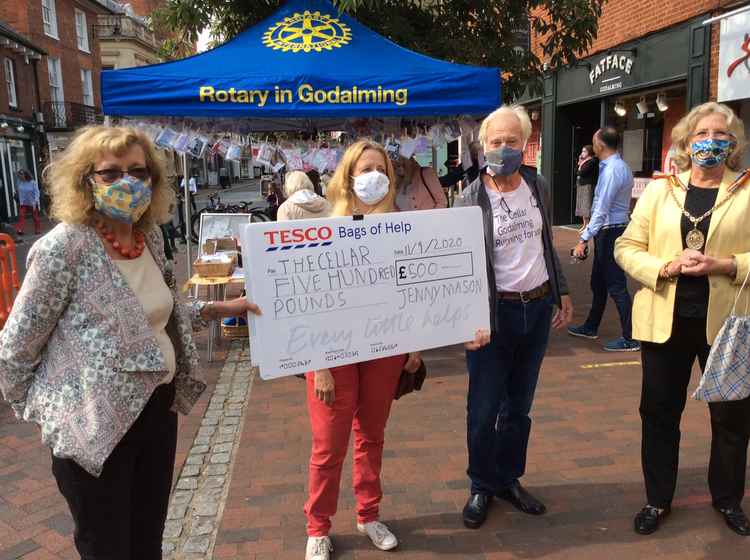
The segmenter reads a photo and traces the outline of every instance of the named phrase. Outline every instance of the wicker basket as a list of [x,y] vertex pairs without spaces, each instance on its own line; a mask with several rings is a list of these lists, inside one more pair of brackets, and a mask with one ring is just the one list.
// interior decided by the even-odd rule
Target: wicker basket
[[226,338],[234,339],[243,338],[248,338],[249,334],[248,326],[246,325],[231,326],[222,324],[222,335]]
[[230,276],[234,270],[235,264],[233,260],[229,262],[221,262],[217,263],[211,262],[203,262],[200,258],[193,262],[193,268],[197,274],[202,277],[223,277]]

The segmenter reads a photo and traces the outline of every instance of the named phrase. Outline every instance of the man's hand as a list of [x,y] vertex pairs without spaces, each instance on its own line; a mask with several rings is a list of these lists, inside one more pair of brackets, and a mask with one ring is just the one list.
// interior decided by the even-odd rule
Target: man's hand
[[564,327],[571,323],[573,314],[573,305],[571,297],[568,295],[563,295],[561,298],[561,307],[555,313],[552,320],[552,328],[559,329]]
[[335,398],[335,381],[329,369],[327,369],[314,371],[314,387],[315,397],[330,407],[333,405]]
[[587,243],[583,241],[579,241],[579,243],[574,247],[573,252],[573,256],[579,259],[585,258],[585,254]]
[[419,367],[421,360],[421,352],[413,352],[408,354],[408,358],[406,362],[402,369],[410,373],[416,372]]
[[477,350],[483,346],[489,343],[491,338],[491,332],[485,329],[478,329],[475,334],[475,337],[473,341],[469,341],[464,343],[465,349],[472,351]]

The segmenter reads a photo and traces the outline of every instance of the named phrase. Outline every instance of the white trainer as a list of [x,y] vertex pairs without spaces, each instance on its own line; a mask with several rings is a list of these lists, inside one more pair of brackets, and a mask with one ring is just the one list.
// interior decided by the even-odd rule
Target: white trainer
[[387,526],[379,521],[375,521],[362,524],[357,523],[357,528],[359,533],[368,535],[375,547],[384,551],[392,550],[398,546],[398,541],[394,534],[389,530]]
[[320,537],[309,536],[307,543],[305,560],[330,560],[330,556],[333,549],[331,540],[328,536]]

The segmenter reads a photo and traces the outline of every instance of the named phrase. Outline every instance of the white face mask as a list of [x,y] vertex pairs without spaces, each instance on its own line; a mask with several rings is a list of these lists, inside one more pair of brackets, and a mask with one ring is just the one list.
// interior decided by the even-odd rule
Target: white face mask
[[352,178],[354,181],[353,189],[358,198],[364,203],[368,205],[374,205],[383,200],[388,193],[389,187],[389,178],[384,174],[378,171],[371,171]]

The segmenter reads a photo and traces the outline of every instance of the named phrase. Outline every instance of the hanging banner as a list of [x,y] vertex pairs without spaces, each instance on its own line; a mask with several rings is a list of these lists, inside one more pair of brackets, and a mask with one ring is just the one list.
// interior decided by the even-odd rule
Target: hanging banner
[[[259,365],[261,378],[268,379],[454,344],[472,340],[478,329],[489,329],[488,289],[481,209],[476,207],[370,215],[357,219],[346,217],[305,220],[283,223],[256,223],[245,225],[241,233],[247,293],[261,308],[263,315],[249,318],[252,363]],[[437,225],[451,223],[449,230]]]
[[718,90],[717,101],[724,102],[740,99],[750,98],[748,87],[750,83],[750,10],[721,20],[720,44],[718,78]]

